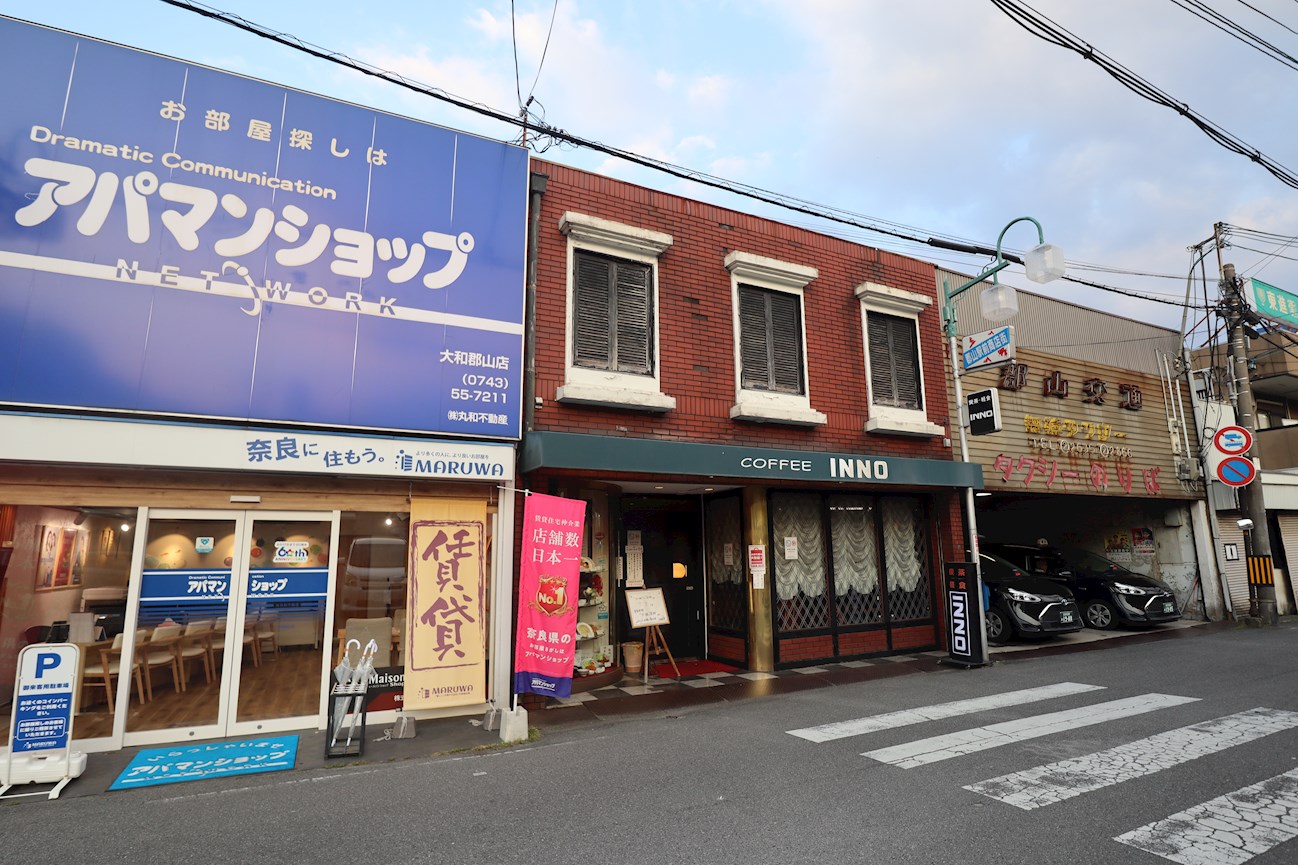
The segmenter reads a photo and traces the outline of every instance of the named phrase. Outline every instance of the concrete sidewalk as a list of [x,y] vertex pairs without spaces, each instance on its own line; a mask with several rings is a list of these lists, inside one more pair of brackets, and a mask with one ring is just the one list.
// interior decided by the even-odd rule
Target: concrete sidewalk
[[[854,661],[766,673],[737,670],[732,674],[708,674],[679,680],[650,677],[646,686],[631,694],[622,689],[613,696],[555,702],[528,712],[534,738],[549,729],[570,729],[584,725],[596,725],[638,715],[662,714],[688,707],[718,704],[818,688],[832,687],[919,673],[955,672],[961,668],[943,663],[943,651]],[[299,738],[296,763],[291,772],[364,766],[505,747],[496,731],[485,730],[480,716],[419,720],[415,738],[394,740],[387,725],[369,725],[363,756],[325,758],[326,733],[315,730],[295,731]],[[1180,622],[1150,630],[1100,632],[1087,630],[1041,642],[992,647],[992,663],[1007,663],[1050,655],[1103,649],[1148,642],[1193,637],[1244,626],[1234,622]],[[119,751],[89,754],[86,772],[63,789],[60,799],[103,795],[141,749],[133,746]],[[10,794],[48,790],[49,785],[30,785],[10,790]],[[48,801],[40,796],[4,800],[1,804]],[[242,736],[219,741],[240,741],[259,736]],[[173,743],[179,748],[191,743]],[[233,777],[248,781],[247,775]]]

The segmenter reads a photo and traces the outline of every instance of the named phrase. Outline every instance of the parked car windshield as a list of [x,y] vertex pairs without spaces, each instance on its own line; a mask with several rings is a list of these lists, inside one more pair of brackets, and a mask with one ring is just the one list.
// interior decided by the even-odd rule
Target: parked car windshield
[[1074,572],[1084,574],[1122,574],[1129,573],[1128,569],[1097,554],[1091,552],[1079,550],[1065,550],[1064,556]]

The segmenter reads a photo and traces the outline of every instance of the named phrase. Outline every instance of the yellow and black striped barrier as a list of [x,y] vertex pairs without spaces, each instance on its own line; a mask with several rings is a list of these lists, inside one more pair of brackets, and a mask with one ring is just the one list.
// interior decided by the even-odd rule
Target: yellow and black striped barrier
[[1248,556],[1247,560],[1248,572],[1248,581],[1251,586],[1272,586],[1274,582],[1272,559],[1268,556]]

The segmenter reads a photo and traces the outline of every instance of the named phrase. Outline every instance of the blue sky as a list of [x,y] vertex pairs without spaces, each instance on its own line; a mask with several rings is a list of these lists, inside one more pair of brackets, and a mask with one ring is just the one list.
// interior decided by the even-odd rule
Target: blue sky
[[[1144,293],[1181,297],[1190,263],[1187,247],[1208,238],[1216,221],[1291,237],[1298,234],[1298,193],[1246,159],[1226,151],[1175,113],[1139,99],[1093,65],[1022,30],[987,0],[746,0],[620,0],[515,0],[518,65],[517,83],[508,0],[362,3],[210,0],[218,8],[510,114],[531,91],[549,123],[585,137],[736,181],[933,233],[991,243],[1010,218],[1032,214],[1072,262],[1163,277],[1073,268],[1071,274]],[[1100,4],[1079,0],[1031,0],[1034,8],[1278,162],[1298,170],[1298,74],[1164,0]],[[372,79],[155,0],[0,1],[3,13],[505,140],[516,137],[516,129]],[[579,149],[555,147],[544,157],[651,186],[847,236],[970,273],[988,259],[950,254],[852,229],[838,228]],[[1245,274],[1298,292],[1298,261],[1296,246],[1239,237],[1223,255]],[[1012,274],[1007,281],[1090,306],[1175,327],[1181,310],[1058,282],[1041,289]],[[1237,1],[1217,0],[1216,9],[1297,56],[1298,7],[1283,0],[1249,0],[1286,26],[1268,21]],[[1036,241],[1029,228],[1017,226],[1005,246],[1020,249]]]

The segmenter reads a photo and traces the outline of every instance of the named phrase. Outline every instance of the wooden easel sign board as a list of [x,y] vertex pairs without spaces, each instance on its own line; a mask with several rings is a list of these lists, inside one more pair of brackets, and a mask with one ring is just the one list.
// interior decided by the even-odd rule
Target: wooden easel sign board
[[632,628],[642,628],[670,624],[662,588],[626,590],[625,595],[628,613]]

